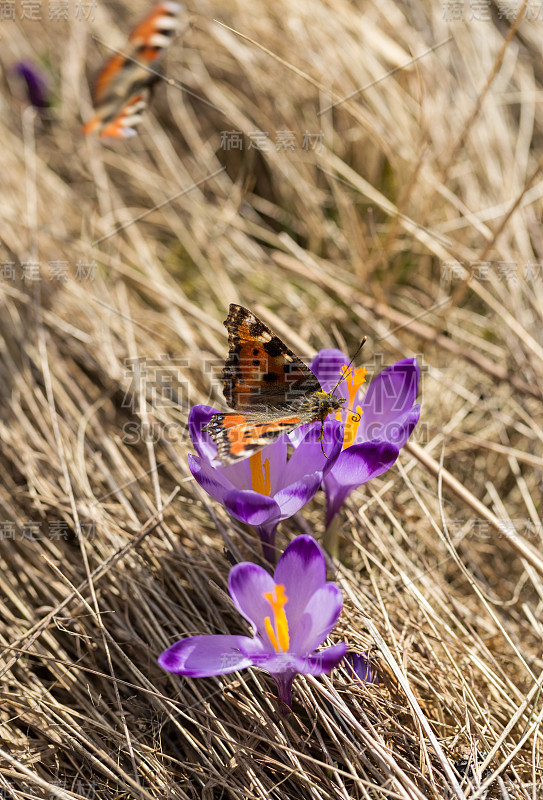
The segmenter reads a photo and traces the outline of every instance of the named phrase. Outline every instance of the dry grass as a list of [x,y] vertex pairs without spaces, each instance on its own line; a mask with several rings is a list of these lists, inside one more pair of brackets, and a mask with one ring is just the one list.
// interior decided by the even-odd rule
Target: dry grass
[[[55,119],[44,125],[14,96],[14,78],[5,73],[1,101],[0,261],[15,261],[18,278],[2,280],[1,400],[0,675],[0,793],[7,797],[267,798],[484,798],[541,798],[543,586],[541,514],[543,322],[543,273],[525,271],[543,258],[540,220],[543,207],[541,21],[524,20],[503,47],[511,25],[492,9],[492,21],[443,21],[443,4],[316,0],[264,3],[206,0],[191,7],[186,33],[170,49],[166,71],[187,89],[160,85],[138,138],[108,147],[78,135],[90,112],[88,79],[104,55],[90,34],[118,47],[147,5],[98,5],[95,23],[47,21],[0,22],[3,67],[24,56],[42,59],[56,80]],[[188,470],[185,425],[190,405],[219,397],[217,371],[227,348],[222,319],[231,300],[253,308],[304,356],[334,344],[352,351],[364,333],[370,338],[364,359],[371,369],[415,353],[423,362],[422,415],[415,441],[390,472],[353,495],[341,514],[342,540],[336,574],[347,600],[334,639],[371,652],[383,680],[380,685],[354,685],[341,667],[330,677],[295,681],[293,716],[278,715],[274,684],[258,670],[202,681],[162,674],[155,657],[182,634],[246,631],[224,592],[229,565],[222,552],[225,543],[237,559],[260,559],[256,540],[196,487]],[[323,502],[319,497],[280,529],[278,547],[306,528],[323,536]],[[295,131],[296,149],[248,150],[249,132]],[[444,262],[492,262],[485,279],[442,281]],[[244,132],[243,151],[221,148],[221,130]],[[21,281],[21,263],[40,263],[42,281]],[[324,133],[321,152],[302,148],[303,132]],[[66,282],[49,278],[49,261],[69,262]],[[95,280],[76,280],[77,264],[97,263]],[[331,110],[330,104],[373,82],[377,83]],[[471,761],[455,778],[450,765],[464,757]],[[505,275],[505,263],[516,264],[515,281]],[[446,41],[403,70],[396,68]],[[258,44],[218,25],[217,18]],[[147,374],[138,376],[138,359],[145,359]]]

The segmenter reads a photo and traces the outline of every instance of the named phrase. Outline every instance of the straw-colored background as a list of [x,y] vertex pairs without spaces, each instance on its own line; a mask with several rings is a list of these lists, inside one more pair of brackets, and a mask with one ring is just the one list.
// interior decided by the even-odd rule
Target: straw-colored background
[[[5,797],[194,798],[392,798],[484,797],[541,799],[543,577],[541,514],[543,318],[541,130],[543,12],[530,2],[517,29],[512,29],[514,4],[321,0],[191,3],[163,68],[179,85],[159,85],[138,137],[112,146],[79,136],[80,125],[91,116],[89,80],[108,52],[100,41],[118,48],[149,6],[98,2],[94,21],[78,21],[73,3],[66,19],[50,20],[47,0],[41,4],[42,20],[20,19],[24,0],[15,0],[17,22],[0,20],[2,79],[0,126],[0,263],[14,262],[16,277],[3,277],[1,326],[0,791]],[[257,669],[216,679],[190,680],[162,674],[155,661],[160,651],[184,634],[247,631],[225,594],[229,563],[222,553],[225,542],[236,559],[260,559],[257,541],[194,485],[187,467],[186,418],[191,403],[221,400],[217,375],[226,352],[225,313],[232,300],[252,308],[305,358],[327,345],[353,351],[363,334],[369,338],[362,360],[372,370],[416,353],[423,368],[421,423],[392,471],[353,494],[340,516],[341,537],[337,576],[347,599],[333,639],[370,652],[383,680],[379,685],[355,685],[341,667],[330,677],[296,680],[293,716],[278,715],[274,684]],[[23,56],[40,62],[54,84],[53,119],[44,123],[26,108],[10,66]],[[323,540],[323,499],[318,495],[302,513],[281,526],[277,548],[307,529]],[[227,149],[221,131],[243,133],[243,150]],[[254,132],[269,133],[267,149],[248,148]],[[51,272],[51,262],[67,262],[67,280],[56,280]],[[294,133],[294,149],[280,146],[285,131]],[[331,110],[330,104],[376,82]],[[214,22],[220,19],[253,42]],[[316,148],[302,146],[309,133]]]

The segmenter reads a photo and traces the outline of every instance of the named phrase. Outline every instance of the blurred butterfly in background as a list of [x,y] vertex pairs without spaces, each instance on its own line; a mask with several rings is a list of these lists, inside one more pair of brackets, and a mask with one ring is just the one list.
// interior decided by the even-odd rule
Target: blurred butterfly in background
[[184,6],[169,0],[156,5],[147,16],[131,33],[125,52],[116,54],[108,60],[98,75],[93,87],[92,94],[95,116],[83,126],[82,132],[86,134],[97,132],[101,138],[126,138],[136,135],[135,127],[140,123],[149,95],[150,88],[160,77],[155,71],[170,43],[179,29],[179,15]]

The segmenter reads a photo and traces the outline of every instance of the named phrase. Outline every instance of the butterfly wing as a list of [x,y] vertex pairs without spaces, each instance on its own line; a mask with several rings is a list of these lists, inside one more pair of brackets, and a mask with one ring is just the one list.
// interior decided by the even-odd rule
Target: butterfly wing
[[85,126],[84,132],[89,133],[100,125],[100,137],[105,139],[110,138],[126,138],[137,135],[135,128],[141,121],[143,112],[146,106],[146,99],[147,93],[145,90],[141,93],[133,96],[115,116],[108,121],[93,120]]
[[116,54],[108,61],[99,74],[94,85],[92,95],[96,114],[82,129],[85,134],[97,131],[101,138],[124,138],[135,135],[134,127],[140,123],[149,89],[158,78],[154,71],[164,54],[179,27],[178,15],[183,7],[177,3],[168,1],[157,4],[150,13],[134,30],[130,35],[126,54]]
[[227,405],[239,411],[254,411],[271,414],[284,413],[312,393],[322,390],[317,379],[311,371],[271,330],[249,310],[239,305],[231,304],[225,324],[229,335],[229,353],[223,372],[224,385],[223,390]]
[[233,412],[214,415],[204,429],[208,431],[217,445],[217,456],[223,465],[227,465],[250,456],[279,437],[282,433],[287,433],[299,426],[313,420],[306,414],[298,414],[294,413],[282,416],[266,416],[259,413],[253,413],[241,414]]

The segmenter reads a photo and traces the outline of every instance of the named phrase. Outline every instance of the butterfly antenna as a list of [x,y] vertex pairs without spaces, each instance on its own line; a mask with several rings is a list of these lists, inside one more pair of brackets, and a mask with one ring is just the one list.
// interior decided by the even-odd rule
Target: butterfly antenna
[[353,415],[354,418],[355,416],[354,422],[360,422],[361,417],[361,413],[350,408],[345,408],[341,410],[343,410],[347,411]]
[[[362,348],[367,340],[367,337],[365,336],[360,343],[355,353],[346,367],[344,367],[342,374],[336,384],[331,391],[330,394],[334,394],[341,381],[345,379],[349,373],[350,368]],[[356,414],[358,412],[352,412]]]

